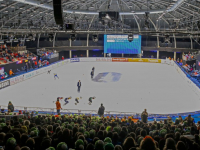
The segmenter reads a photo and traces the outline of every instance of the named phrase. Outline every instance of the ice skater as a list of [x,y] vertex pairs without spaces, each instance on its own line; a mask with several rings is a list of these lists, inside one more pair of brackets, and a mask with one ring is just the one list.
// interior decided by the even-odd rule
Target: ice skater
[[92,71],[95,71],[95,67],[94,68],[93,66]]
[[92,100],[96,98],[97,97],[90,97],[89,99],[89,103],[87,104],[91,105],[92,104]]
[[51,70],[48,70],[47,74],[50,74]]
[[77,98],[79,97],[75,98],[75,104],[76,106],[78,102],[79,104],[79,98]]
[[80,92],[81,85],[81,81],[79,80],[77,84],[78,90],[76,91]]
[[56,79],[56,76],[59,80],[59,76],[58,78],[57,73],[54,73],[54,79]]
[[[62,97],[57,97],[57,100],[62,100],[64,98]],[[53,101],[54,104],[56,101]]]
[[64,99],[64,103],[65,101],[64,105],[66,105],[70,102],[69,101],[72,97],[71,96]]
[[91,72],[91,79],[93,79],[94,73],[93,69]]

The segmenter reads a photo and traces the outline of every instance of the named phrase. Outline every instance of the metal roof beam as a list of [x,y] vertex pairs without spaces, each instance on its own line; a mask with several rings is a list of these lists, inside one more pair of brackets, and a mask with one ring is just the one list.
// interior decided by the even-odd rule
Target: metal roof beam
[[[53,10],[53,6],[48,4],[44,4],[36,0],[12,0],[15,1],[20,2],[26,4],[32,5],[43,8]],[[151,10],[147,11],[150,12],[152,14],[161,13],[174,11],[176,9],[185,1],[183,0],[178,0],[171,8],[167,9]],[[82,10],[71,10],[67,9],[69,10],[63,10],[64,13],[68,13],[81,14],[86,14],[96,15],[100,14],[96,11]],[[130,12],[119,12],[120,15],[128,15],[141,14],[145,14],[146,11],[142,10],[138,11]]]

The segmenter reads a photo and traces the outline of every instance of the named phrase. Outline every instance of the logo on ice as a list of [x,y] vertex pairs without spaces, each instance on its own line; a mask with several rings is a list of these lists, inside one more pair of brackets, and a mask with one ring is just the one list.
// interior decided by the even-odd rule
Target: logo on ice
[[121,73],[111,72],[102,72],[104,73],[100,73],[92,80],[95,82],[105,82],[103,83],[112,82],[116,82],[120,80],[122,74]]

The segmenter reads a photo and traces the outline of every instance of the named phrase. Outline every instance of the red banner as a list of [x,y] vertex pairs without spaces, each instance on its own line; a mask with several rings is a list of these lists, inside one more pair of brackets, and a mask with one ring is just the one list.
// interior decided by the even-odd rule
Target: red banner
[[112,58],[112,62],[128,62],[128,58]]

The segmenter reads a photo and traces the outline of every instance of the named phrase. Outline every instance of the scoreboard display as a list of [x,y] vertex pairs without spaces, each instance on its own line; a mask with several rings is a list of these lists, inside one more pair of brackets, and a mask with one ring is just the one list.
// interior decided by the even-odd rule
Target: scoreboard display
[[133,41],[131,42],[129,42],[128,37],[128,35],[104,35],[104,53],[123,54],[141,54],[141,35],[134,35],[133,37]]

